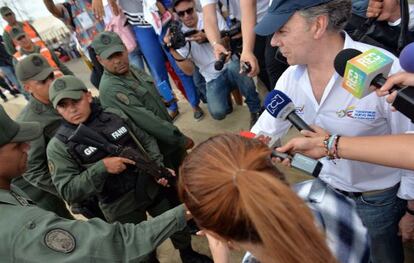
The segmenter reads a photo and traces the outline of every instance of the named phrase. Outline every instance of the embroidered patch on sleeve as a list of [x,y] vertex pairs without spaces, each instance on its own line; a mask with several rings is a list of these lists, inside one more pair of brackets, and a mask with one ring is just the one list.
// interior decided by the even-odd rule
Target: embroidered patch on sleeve
[[116,95],[117,99],[126,105],[129,105],[130,103],[128,96],[122,93],[117,93]]
[[46,245],[46,246],[55,251],[63,253],[70,253],[75,250],[76,244],[76,243],[75,239],[73,235],[67,231],[62,229],[53,229],[46,233],[44,240]]

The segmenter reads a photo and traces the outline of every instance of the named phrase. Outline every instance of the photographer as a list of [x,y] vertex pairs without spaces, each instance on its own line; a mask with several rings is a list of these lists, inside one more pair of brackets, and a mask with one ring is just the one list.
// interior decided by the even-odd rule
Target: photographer
[[205,18],[205,28],[207,36],[214,49],[214,53],[217,59],[220,53],[225,53],[226,49],[219,39],[219,30],[217,26],[216,5],[219,2],[226,6],[230,19],[234,18],[242,22],[243,49],[241,53],[241,61],[250,64],[252,69],[247,76],[252,77],[257,76],[269,91],[275,86],[277,80],[287,67],[285,63],[275,59],[277,48],[270,45],[270,38],[265,36],[258,36],[253,30],[256,23],[260,22],[267,10],[270,2],[269,0],[230,0],[226,1],[222,0],[200,0],[203,9],[203,13]]
[[[214,66],[216,59],[213,52],[213,48],[207,41],[206,34],[202,32],[203,26],[203,15],[195,11],[195,4],[193,0],[176,0],[174,3],[174,10],[183,24],[182,29],[183,33],[190,32],[196,32],[187,38],[188,42],[177,41],[177,34],[170,29],[164,39],[165,46],[169,47],[179,66],[185,73],[189,75],[193,74],[194,68],[194,64],[199,68],[201,73],[207,82],[206,93],[209,111],[213,118],[219,120],[224,119],[226,115],[231,111],[231,106],[228,101],[228,97],[231,91],[231,87],[238,87],[246,99],[246,103],[251,113],[251,126],[255,123],[260,113],[260,101],[257,94],[253,80],[249,77],[239,74],[240,69],[239,67],[240,61],[234,58],[224,65],[223,69],[217,71]],[[227,29],[224,19],[218,14],[220,31]]]

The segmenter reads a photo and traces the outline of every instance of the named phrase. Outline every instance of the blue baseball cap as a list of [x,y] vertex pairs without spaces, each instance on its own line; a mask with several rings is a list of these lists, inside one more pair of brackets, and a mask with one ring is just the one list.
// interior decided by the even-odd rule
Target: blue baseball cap
[[267,36],[272,34],[279,30],[289,19],[296,11],[305,9],[325,3],[332,1],[330,0],[273,0],[265,15],[259,23],[255,26],[255,32],[259,35],[263,36]]

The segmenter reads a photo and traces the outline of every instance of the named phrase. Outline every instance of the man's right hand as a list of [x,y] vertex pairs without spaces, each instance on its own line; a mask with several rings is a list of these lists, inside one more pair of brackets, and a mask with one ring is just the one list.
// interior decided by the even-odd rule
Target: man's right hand
[[190,41],[194,41],[198,43],[199,44],[205,43],[207,39],[207,37],[205,33],[201,31],[198,32],[192,35],[187,39]]
[[241,54],[240,58],[240,62],[250,63],[251,69],[249,73],[246,75],[249,77],[254,77],[258,75],[260,71],[257,59],[253,53],[249,51],[243,51]]
[[368,4],[366,15],[369,18],[378,18],[380,15],[382,11],[383,7],[383,1],[381,0],[370,0]]
[[306,137],[298,137],[292,139],[284,145],[280,147],[276,148],[276,150],[285,153],[289,153],[293,154],[298,152],[312,158],[323,158],[326,154],[324,143],[325,138],[330,134],[320,127],[315,125],[310,125],[315,132],[304,130],[300,133]]
[[212,44],[214,52],[214,53],[216,60],[218,60],[220,59],[220,55],[223,53],[227,56],[226,61],[230,58],[231,52],[226,49],[222,44],[218,43],[213,43],[215,44]]
[[171,43],[171,38],[170,29],[168,28],[165,35],[163,39],[163,43],[168,47],[170,47]]
[[106,169],[108,173],[113,174],[119,174],[123,172],[127,168],[127,164],[135,165],[135,162],[132,160],[126,158],[120,157],[107,157],[102,160]]

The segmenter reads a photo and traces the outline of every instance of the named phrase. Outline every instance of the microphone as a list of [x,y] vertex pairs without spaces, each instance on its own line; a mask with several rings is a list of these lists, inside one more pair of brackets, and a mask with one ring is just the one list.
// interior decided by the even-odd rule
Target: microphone
[[408,45],[404,47],[405,48],[401,51],[399,59],[400,65],[405,71],[410,73],[414,73],[414,43],[412,43]]
[[268,113],[274,117],[280,119],[285,120],[289,120],[299,131],[306,130],[314,132],[314,130],[307,125],[296,113],[294,104],[288,96],[282,92],[278,90],[273,90],[266,96],[264,105]]
[[220,59],[216,61],[214,65],[215,70],[219,71],[223,69],[226,58],[226,54],[222,53],[221,53],[219,58]]
[[[371,85],[377,88],[381,88],[387,80],[384,76],[388,75],[392,65],[392,59],[376,49],[371,49],[363,53],[354,49],[346,49],[339,52],[334,61],[334,65],[336,72],[344,78],[342,86],[354,96],[358,98],[361,98],[373,91],[370,87]],[[414,122],[414,112],[413,108],[414,104],[414,87],[405,88],[395,85],[389,90],[389,94],[395,91],[398,91],[397,96],[392,105],[399,111]]]
[[289,159],[292,167],[303,172],[315,177],[318,177],[322,169],[323,165],[319,160],[316,160],[299,153],[295,153],[292,157],[291,155],[273,150],[274,148],[282,146],[279,138],[276,138],[265,132],[260,132],[257,134],[247,131],[241,131],[238,135],[251,139],[256,139],[260,136],[266,137],[270,139],[267,145],[272,150],[271,157],[279,158],[283,161],[285,158]]
[[[342,86],[354,96],[360,99],[368,95],[375,90],[371,88],[371,84],[377,88],[381,88],[387,79],[383,76],[387,76],[392,67],[393,59],[387,56],[378,50],[376,49],[371,49],[363,53],[355,49],[346,49],[339,52],[334,61],[334,66],[337,73],[343,77],[343,81]],[[393,87],[391,92],[395,90]]]

